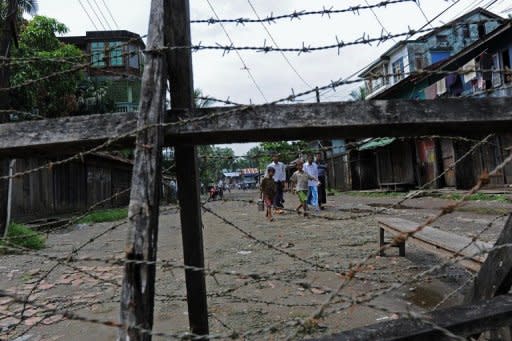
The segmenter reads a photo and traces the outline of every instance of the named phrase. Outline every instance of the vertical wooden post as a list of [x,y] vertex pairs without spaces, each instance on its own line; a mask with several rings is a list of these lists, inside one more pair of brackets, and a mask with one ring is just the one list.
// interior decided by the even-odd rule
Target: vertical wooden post
[[[165,83],[166,61],[165,53],[155,51],[164,45],[164,11],[163,0],[152,0],[151,6],[146,59],[142,81],[141,98],[137,127],[141,130],[137,133],[129,209],[129,227],[125,250],[127,260],[149,262],[156,261],[161,175],[162,139],[162,127],[157,125],[162,122],[164,110],[166,82]],[[119,339],[127,341],[151,340],[151,335],[141,332],[140,328],[151,330],[153,325],[153,317],[156,264],[132,263],[127,262],[125,266],[121,297],[121,322],[128,327],[119,329]],[[148,126],[152,128],[141,129]]]
[[[181,209],[180,213],[182,229],[184,260],[185,265],[199,267],[204,267],[204,258],[201,211],[199,173],[196,147],[191,145],[176,145],[175,150],[176,172],[178,183],[178,196]],[[187,109],[192,111],[194,107],[192,58],[190,49],[176,49],[169,51],[168,60],[168,73],[171,90],[171,108],[176,109]],[[204,335],[209,334],[208,315],[205,278],[203,271],[197,271],[185,270],[186,277],[187,297],[190,329],[193,334]],[[166,44],[173,46],[191,46],[189,0],[165,0],[166,11]]]
[[[13,29],[17,18],[18,6],[17,0],[8,0],[7,9],[7,15],[2,27],[0,27],[0,55],[6,58],[10,57],[10,52],[12,43],[16,38],[16,33]],[[8,226],[8,192],[9,180],[0,180],[0,238],[6,235]],[[9,80],[9,68],[7,65],[3,65],[0,69],[0,88],[8,88],[10,83]],[[0,158],[0,177],[4,177],[9,175],[9,160],[4,158]],[[0,94],[0,109],[8,109],[9,105],[8,106],[9,99],[8,92],[2,91]],[[0,113],[0,123],[8,122],[7,114],[5,113]]]
[[[0,180],[0,238],[5,237],[7,233],[8,215],[8,192],[9,180]],[[4,177],[9,175],[9,160],[0,158],[0,177]]]

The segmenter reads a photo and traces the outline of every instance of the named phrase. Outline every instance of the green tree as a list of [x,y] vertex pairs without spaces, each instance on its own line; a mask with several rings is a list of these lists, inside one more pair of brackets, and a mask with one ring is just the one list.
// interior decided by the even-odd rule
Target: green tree
[[231,148],[211,146],[211,145],[198,146],[200,176],[201,182],[207,185],[211,183],[216,183],[222,176],[223,169],[229,171],[234,170],[235,159],[234,158],[234,152]]
[[23,27],[19,36],[19,48],[13,52],[13,57],[20,58],[20,62],[13,66],[10,80],[11,86],[24,85],[12,91],[13,106],[19,110],[30,111],[37,110],[40,115],[48,117],[66,116],[77,111],[77,99],[76,94],[79,82],[83,77],[83,73],[77,64],[85,62],[81,50],[72,45],[64,44],[59,41],[55,34],[62,34],[68,31],[67,27],[54,19],[41,16],[36,16]]
[[350,94],[351,98],[355,101],[363,101],[366,99],[367,93],[366,88],[363,86],[361,86],[351,92]]

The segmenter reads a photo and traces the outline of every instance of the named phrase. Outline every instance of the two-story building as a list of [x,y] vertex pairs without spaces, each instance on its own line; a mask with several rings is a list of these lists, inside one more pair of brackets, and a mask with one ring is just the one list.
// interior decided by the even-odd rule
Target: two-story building
[[[469,36],[471,43],[459,49],[451,49],[449,55],[440,59],[421,69],[423,73],[412,74],[397,82],[391,83],[371,95],[371,99],[434,99],[439,97],[482,96],[512,96],[512,90],[512,25],[511,21],[494,17],[500,25],[489,25],[495,21],[484,11],[479,24],[469,24],[469,34],[466,29],[460,30],[460,24],[452,24],[454,37],[449,42],[460,42],[462,37]],[[471,188],[484,170],[491,170],[512,151],[512,135],[490,137],[488,142],[463,159],[454,169],[452,165],[469,151],[472,145],[481,140],[484,136],[434,138],[398,139],[387,139],[387,144],[383,144],[372,150],[379,185],[390,183],[407,184],[414,186],[427,184],[432,187],[453,186],[460,188]],[[499,187],[512,184],[512,167],[506,167],[503,171],[491,179],[491,184]],[[476,9],[469,17],[474,19]]]
[[[510,66],[510,53],[506,40],[510,38],[510,22],[488,11],[478,8],[416,40],[400,42],[389,50],[361,74],[365,79],[369,99],[432,99],[438,97],[476,95],[474,91],[489,94],[489,89],[505,84],[506,73],[500,74],[489,69]],[[461,188],[467,188],[474,184],[476,174],[485,169],[490,169],[500,157],[491,162],[489,155],[503,155],[503,150],[495,151],[486,150],[481,152],[481,157],[470,166],[467,164],[457,172],[450,165],[468,150],[468,142],[454,138],[432,138],[424,137],[412,139],[379,139],[379,143],[364,144],[351,155],[353,168],[373,168],[372,178],[362,179],[363,187],[418,186],[427,185],[431,187],[454,186]],[[357,163],[357,159],[361,157],[361,153],[372,162],[362,165]],[[492,180],[498,185],[512,181],[504,178]],[[383,70],[380,74],[376,74],[379,64]],[[381,76],[382,82],[376,82],[375,76]],[[479,68],[488,72],[477,72]],[[507,142],[499,140],[494,143]],[[384,68],[387,62],[390,67]],[[480,138],[474,135],[473,140]]]
[[478,8],[414,40],[407,40],[396,43],[363,71],[359,76],[365,80],[367,99],[371,99],[396,84],[400,82],[410,74],[422,70],[431,65],[441,62],[477,41],[494,30],[503,22],[503,18],[482,8]]
[[59,38],[63,43],[75,45],[82,50],[89,60],[89,65],[86,70],[86,80],[81,87],[82,109],[91,112],[115,111],[119,112],[134,111],[138,110],[143,62],[143,58],[141,52],[145,47],[143,40],[138,34],[124,30],[117,30],[113,31],[87,31],[85,36],[69,36]]

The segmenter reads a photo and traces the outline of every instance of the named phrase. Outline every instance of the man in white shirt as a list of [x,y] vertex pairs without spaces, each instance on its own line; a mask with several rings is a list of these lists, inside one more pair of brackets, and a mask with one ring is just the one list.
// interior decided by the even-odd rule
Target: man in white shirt
[[[313,206],[317,210],[319,209],[318,202],[318,181],[314,180],[308,180],[308,193],[307,204]],[[307,162],[305,163],[303,168],[305,172],[316,179],[318,179],[318,168],[317,164],[313,160],[313,155],[309,154],[307,158]]]
[[284,184],[286,180],[286,167],[283,163],[279,161],[279,154],[276,153],[272,155],[272,162],[267,166],[267,170],[270,167],[274,168],[275,172],[273,178],[276,185],[276,194],[274,197],[273,204],[275,208],[284,208],[283,203],[284,203],[283,192]]

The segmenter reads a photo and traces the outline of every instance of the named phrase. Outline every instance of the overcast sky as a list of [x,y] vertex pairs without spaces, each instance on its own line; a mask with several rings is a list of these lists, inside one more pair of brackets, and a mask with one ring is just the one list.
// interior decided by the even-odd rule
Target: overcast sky
[[[294,89],[295,93],[310,89],[310,86],[323,86],[334,80],[349,76],[371,62],[395,42],[389,41],[378,46],[359,45],[342,49],[339,54],[336,49],[305,54],[287,53],[287,57],[299,75],[294,72],[281,54],[275,52],[266,54],[246,50],[240,53],[262,93],[257,88],[236,53],[232,52],[223,56],[222,51],[200,51],[193,54],[195,88],[201,89],[204,94],[223,99],[229,98],[234,101],[244,103],[262,103],[288,96]],[[420,0],[425,17],[413,1],[371,10],[362,10],[357,14],[351,13],[333,14],[330,18],[318,16],[304,17],[300,20],[283,20],[266,26],[280,47],[320,46],[335,43],[337,38],[346,42],[358,39],[364,34],[374,37],[380,36],[383,28],[393,34],[405,32],[410,28],[421,28],[429,20],[451,5],[454,1],[438,0]],[[107,28],[106,20],[116,30],[116,25],[105,7],[106,2],[119,28],[143,35],[147,33],[150,0],[39,0],[39,14],[55,18],[69,27],[69,35],[84,35],[86,31]],[[304,10],[320,10],[326,8],[341,9],[360,4],[376,4],[382,0],[320,0],[250,0],[260,17],[283,14]],[[224,24],[235,45],[261,46],[266,39],[267,45],[274,45],[262,25],[258,23],[242,25]],[[432,24],[437,25],[448,21],[476,7],[495,3],[487,9],[505,17],[512,12],[511,0],[459,0],[457,4]],[[247,0],[209,0],[220,18],[256,18]],[[229,45],[229,41],[220,25],[192,24],[192,43]],[[206,0],[191,0],[191,19],[204,19],[214,16]],[[357,85],[338,88],[336,92],[328,91],[321,96],[323,101],[346,100],[349,94]],[[251,145],[237,145],[234,149],[237,154],[243,154]],[[313,101],[315,96],[305,96],[304,100]],[[80,5],[80,1],[86,9],[94,24]],[[382,24],[375,19],[374,12]]]

